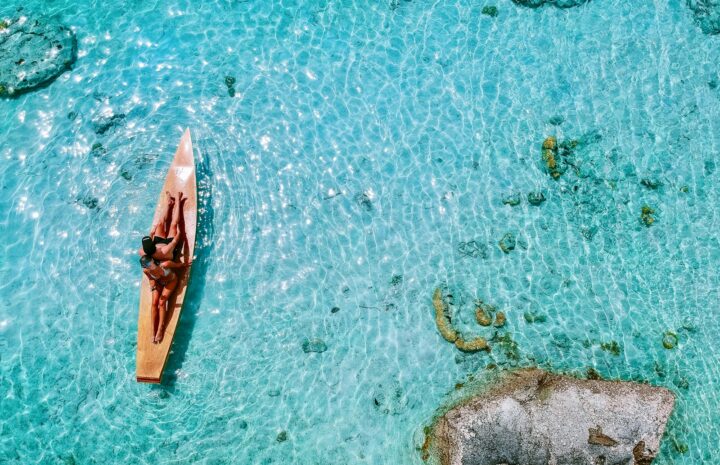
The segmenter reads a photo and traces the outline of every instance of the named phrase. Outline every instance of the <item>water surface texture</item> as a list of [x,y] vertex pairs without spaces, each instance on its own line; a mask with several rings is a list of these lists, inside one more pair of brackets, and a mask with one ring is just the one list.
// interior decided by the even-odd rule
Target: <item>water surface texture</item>
[[[574,8],[527,8],[507,0],[492,2],[459,0],[118,2],[11,0],[0,5],[0,17],[48,15],[73,28],[78,36],[78,58],[74,68],[43,89],[0,103],[0,462],[12,464],[421,464],[422,429],[455,386],[491,366],[535,365],[582,374],[591,366],[603,376],[645,381],[673,389],[678,399],[657,464],[718,463],[719,388],[720,188],[720,37],[706,34],[686,2],[594,0]],[[196,145],[202,218],[192,284],[163,386],[138,385],[134,378],[140,271],[135,250],[149,226],[158,191],[184,127],[190,127]],[[507,312],[507,335],[490,354],[463,354],[439,337],[430,298],[438,285],[454,296],[456,324],[465,334],[493,336],[474,322],[472,301],[478,297]],[[540,144],[550,135],[579,142],[572,167],[556,181],[544,169]],[[305,338],[324,340],[326,352],[304,352]],[[516,247],[505,255],[497,243],[510,232]],[[546,200],[536,207],[528,202],[527,193],[541,191]],[[677,335],[676,348],[663,348],[665,332]],[[650,227],[640,219],[645,204],[653,210]],[[520,205],[504,205],[503,198],[520,193]],[[498,6],[497,17],[480,13],[489,4]]]

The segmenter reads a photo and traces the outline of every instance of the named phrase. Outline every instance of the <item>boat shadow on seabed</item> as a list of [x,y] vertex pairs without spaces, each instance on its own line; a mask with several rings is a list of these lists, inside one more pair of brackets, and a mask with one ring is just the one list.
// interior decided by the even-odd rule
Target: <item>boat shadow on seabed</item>
[[207,276],[207,272],[214,247],[214,211],[212,205],[212,171],[210,165],[209,157],[204,155],[203,144],[198,139],[198,146],[196,154],[196,171],[198,190],[198,217],[195,253],[185,305],[182,315],[178,322],[173,342],[160,389],[173,392],[177,377],[176,373],[182,367],[189,344],[199,309],[203,300]]

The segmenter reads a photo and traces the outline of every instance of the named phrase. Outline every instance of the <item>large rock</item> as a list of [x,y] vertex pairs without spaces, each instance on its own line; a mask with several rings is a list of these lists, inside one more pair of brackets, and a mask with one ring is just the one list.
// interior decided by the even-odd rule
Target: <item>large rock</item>
[[44,18],[31,19],[26,17],[22,17],[12,20],[0,20],[0,97],[13,97],[48,84],[72,66],[77,56],[77,42],[74,33],[68,28],[50,19]]
[[565,376],[555,375],[536,369],[527,369],[509,373],[485,389],[482,393],[460,403],[439,418],[431,430],[429,443],[431,452],[442,465],[608,465],[612,464],[635,465],[649,465],[657,452],[669,416],[674,406],[674,395],[668,389],[630,382],[590,380],[580,380]]
[[720,33],[720,0],[687,0],[688,5],[693,12],[697,21],[705,34],[716,34]]

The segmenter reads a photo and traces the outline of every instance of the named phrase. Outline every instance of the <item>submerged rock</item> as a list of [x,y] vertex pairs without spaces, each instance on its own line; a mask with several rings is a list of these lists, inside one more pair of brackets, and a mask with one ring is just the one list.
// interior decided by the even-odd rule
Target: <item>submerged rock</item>
[[648,189],[652,190],[656,190],[662,186],[661,182],[655,179],[649,178],[645,178],[641,179],[640,184]]
[[226,76],[224,80],[228,90],[228,94],[230,97],[234,97],[236,92],[234,86],[236,81],[235,77],[231,76]]
[[503,197],[502,202],[505,205],[514,206],[512,207],[519,205],[521,202],[521,197],[519,193],[514,193]]
[[489,312],[484,304],[481,304],[476,307],[476,319],[479,325],[484,326],[489,326],[492,324],[493,318]]
[[488,16],[493,17],[493,18],[498,16],[498,9],[496,6],[490,5],[488,6],[483,7],[481,13]]
[[597,233],[599,228],[596,226],[592,226],[590,227],[585,227],[581,228],[581,233],[584,238],[589,241],[593,241],[592,240]]
[[89,194],[85,194],[84,196],[77,198],[77,202],[83,205],[90,210],[99,210],[99,204],[100,202],[98,198],[93,196]]
[[641,221],[645,226],[650,227],[655,221],[654,215],[656,211],[648,205],[644,205],[641,209]]
[[514,367],[520,360],[522,355],[519,347],[517,343],[513,338],[511,332],[501,332],[497,331],[490,341],[494,343],[493,347],[499,349],[495,353],[503,356],[498,361],[499,365],[504,365],[508,364]]
[[438,288],[434,291],[433,300],[433,305],[435,310],[436,324],[440,333],[445,340],[455,345],[460,350],[464,352],[474,352],[482,350],[490,351],[490,347],[487,343],[486,339],[482,337],[477,337],[467,340],[453,327],[449,308],[446,305],[443,299],[442,289]]
[[488,248],[485,244],[481,244],[474,240],[467,242],[460,242],[457,247],[457,249],[461,256],[473,258],[480,258],[484,259],[488,258]]
[[75,35],[68,27],[48,18],[32,18],[21,17],[10,21],[0,20],[0,97],[14,97],[48,84],[72,66],[77,57],[77,41]]
[[448,342],[453,343],[458,339],[458,335],[451,323],[451,318],[443,300],[442,290],[438,287],[433,294],[433,305],[435,312],[435,319],[438,330],[442,337]]
[[534,206],[538,206],[542,204],[546,199],[544,193],[541,191],[536,191],[532,192],[530,192],[527,196],[529,204]]
[[408,402],[408,397],[401,385],[397,382],[393,382],[388,384],[378,384],[372,394],[373,400],[373,405],[378,412],[388,415],[397,415],[401,414],[406,410]]
[[536,312],[525,312],[524,314],[524,318],[526,322],[531,324],[534,323],[543,323],[547,321],[547,319],[546,315],[540,314]]
[[548,123],[552,125],[557,126],[561,125],[565,120],[563,116],[559,115],[553,115],[548,121]]
[[312,339],[305,339],[302,344],[302,348],[305,353],[312,353],[310,352],[321,353],[327,351],[327,345],[322,339],[318,338],[314,338]]
[[99,157],[103,156],[108,153],[104,146],[100,143],[94,143],[91,148],[90,155],[94,157]]
[[515,236],[511,233],[506,233],[499,242],[499,246],[505,254],[509,254],[513,250],[514,250],[516,245],[516,241]]
[[569,8],[581,5],[589,1],[590,0],[512,0],[516,4],[531,8],[537,8],[547,3],[559,8]]
[[542,157],[546,170],[554,179],[558,179],[564,170],[560,167],[558,157],[558,150],[557,139],[553,136],[549,136],[544,141],[542,145]]
[[442,465],[487,465],[510,464],[537,465],[560,464],[650,464],[658,450],[665,426],[674,405],[674,396],[670,390],[632,382],[592,380],[580,380],[566,376],[554,375],[538,369],[524,369],[507,374],[483,389],[481,393],[460,403],[440,417],[430,429],[427,451]]
[[584,172],[583,165],[587,168],[592,168],[595,164],[592,159],[585,157],[579,160],[575,153],[582,150],[584,151],[602,140],[602,135],[597,131],[591,131],[584,134],[578,139],[569,139],[558,143],[556,137],[550,136],[545,139],[542,145],[542,154],[543,168],[552,178],[557,180],[571,168],[578,178],[584,178],[589,175]]
[[454,342],[456,347],[460,350],[464,352],[475,352],[483,350],[489,351],[490,349],[485,338],[481,337],[476,337],[470,340],[466,340],[461,337]]
[[108,131],[121,123],[125,119],[126,115],[122,113],[118,114],[112,114],[108,115],[100,116],[92,120],[93,129],[97,135],[102,135]]
[[475,313],[477,322],[482,326],[491,326],[493,319],[493,315],[497,313],[497,308],[494,306],[486,303],[480,299],[477,299],[475,303]]
[[662,342],[664,348],[669,350],[673,349],[677,346],[678,342],[678,337],[674,332],[670,331],[666,331],[663,335]]
[[617,341],[612,340],[607,342],[600,342],[600,349],[611,354],[614,356],[618,356],[622,353],[622,348]]
[[720,33],[720,0],[687,0],[688,6],[693,12],[696,20],[705,34],[716,34]]
[[357,204],[363,209],[368,212],[371,212],[373,209],[372,197],[365,192],[362,192],[355,195],[354,199]]

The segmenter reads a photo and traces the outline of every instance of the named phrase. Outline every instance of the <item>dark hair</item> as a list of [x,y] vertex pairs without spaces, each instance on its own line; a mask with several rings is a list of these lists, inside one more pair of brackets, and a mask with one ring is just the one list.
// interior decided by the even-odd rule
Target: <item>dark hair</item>
[[153,261],[152,257],[148,255],[143,255],[140,259],[140,263],[143,268],[147,268]]
[[156,252],[156,246],[152,238],[148,237],[150,236],[146,236],[142,238],[142,247],[145,254],[151,256]]

